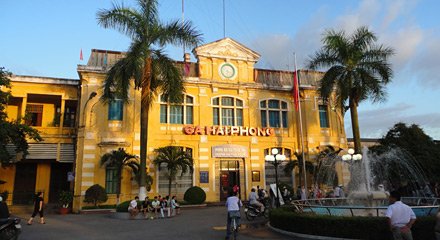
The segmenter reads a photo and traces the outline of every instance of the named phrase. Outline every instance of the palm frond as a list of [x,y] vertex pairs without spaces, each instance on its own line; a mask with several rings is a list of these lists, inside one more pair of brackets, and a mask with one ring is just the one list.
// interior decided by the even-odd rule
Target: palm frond
[[123,4],[119,5],[114,3],[113,8],[109,10],[103,9],[99,10],[97,14],[98,24],[105,28],[113,28],[126,35],[133,39],[137,38],[141,33],[138,27],[140,20],[141,22],[142,16],[134,9],[126,8]]
[[152,82],[159,88],[167,99],[166,100],[172,103],[178,103],[182,102],[182,94],[185,90],[184,88],[183,79],[179,70],[176,66],[174,61],[171,59],[160,50],[153,51],[153,57],[152,68],[155,78]]
[[367,28],[367,27],[364,26],[360,27],[355,31],[351,37],[351,40],[352,46],[360,51],[364,51],[368,49],[377,39],[376,35],[372,32]]
[[324,75],[319,84],[318,92],[320,93],[321,97],[325,99],[329,98],[334,89],[336,83],[338,79],[340,79],[344,73],[345,69],[344,66],[336,65],[330,68]]
[[156,25],[158,21],[158,1],[156,0],[139,0],[136,2],[138,2],[143,17],[142,19],[142,23],[140,23],[144,28],[144,33],[148,35],[148,31],[150,26]]
[[195,47],[202,42],[201,34],[193,25],[190,21],[185,21],[183,24],[179,21],[175,20],[163,25],[159,25],[155,34],[155,38],[157,42],[161,47],[167,44],[171,44],[177,46],[185,46],[190,48]]
[[317,51],[314,55],[309,58],[309,62],[307,67],[310,69],[316,70],[320,68],[325,68],[331,66],[335,64],[340,64],[340,62],[336,54],[323,49]]

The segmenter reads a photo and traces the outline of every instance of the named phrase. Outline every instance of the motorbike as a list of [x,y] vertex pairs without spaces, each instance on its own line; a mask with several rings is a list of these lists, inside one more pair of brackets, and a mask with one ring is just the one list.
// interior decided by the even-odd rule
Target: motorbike
[[245,205],[244,212],[245,210],[246,219],[250,221],[254,220],[257,217],[262,216],[267,219],[268,217],[269,219],[269,210],[267,207],[263,210],[265,211],[260,211],[259,207],[246,203]]
[[2,223],[0,227],[0,239],[3,240],[16,240],[21,232],[21,225],[20,223],[21,219],[17,218],[9,218],[6,222]]

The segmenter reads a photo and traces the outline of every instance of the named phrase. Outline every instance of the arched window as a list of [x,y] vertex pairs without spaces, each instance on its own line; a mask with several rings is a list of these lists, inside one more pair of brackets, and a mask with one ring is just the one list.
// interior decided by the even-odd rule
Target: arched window
[[160,99],[160,123],[183,124],[193,124],[193,114],[194,98],[188,95],[184,95],[183,98],[184,99],[183,103],[171,103],[167,102],[165,96],[161,94]]
[[274,99],[270,99],[268,100],[264,100],[260,101],[261,121],[262,128],[263,127],[286,128],[288,127],[287,114],[288,107],[287,102],[280,100]]
[[222,96],[224,97],[217,97],[212,99],[213,111],[213,125],[234,126],[243,126],[243,101],[232,97],[228,97]]

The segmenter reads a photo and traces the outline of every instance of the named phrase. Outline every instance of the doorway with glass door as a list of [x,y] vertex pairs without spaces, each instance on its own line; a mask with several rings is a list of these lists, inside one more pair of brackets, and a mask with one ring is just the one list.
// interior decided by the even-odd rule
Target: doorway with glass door
[[[241,188],[240,187],[240,178],[239,165],[239,161],[235,160],[221,160],[220,163],[220,201],[225,201],[229,195],[233,190],[234,186]],[[239,196],[240,194],[240,189],[238,192]]]

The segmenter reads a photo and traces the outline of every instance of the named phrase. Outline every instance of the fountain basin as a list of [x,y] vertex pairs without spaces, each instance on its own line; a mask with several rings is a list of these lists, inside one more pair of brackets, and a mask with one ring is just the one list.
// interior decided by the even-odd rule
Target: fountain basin
[[[321,215],[340,216],[366,216],[381,217],[385,216],[386,210],[388,206],[388,200],[382,199],[380,195],[376,195],[369,195],[370,199],[363,199],[364,203],[363,205],[361,199],[341,198],[334,198],[312,199],[300,201],[294,201],[293,204],[296,210],[300,212],[310,212]],[[416,216],[420,217],[423,216],[431,216],[436,214],[440,206],[440,199],[436,198],[402,198],[402,201],[410,206],[413,210]]]

